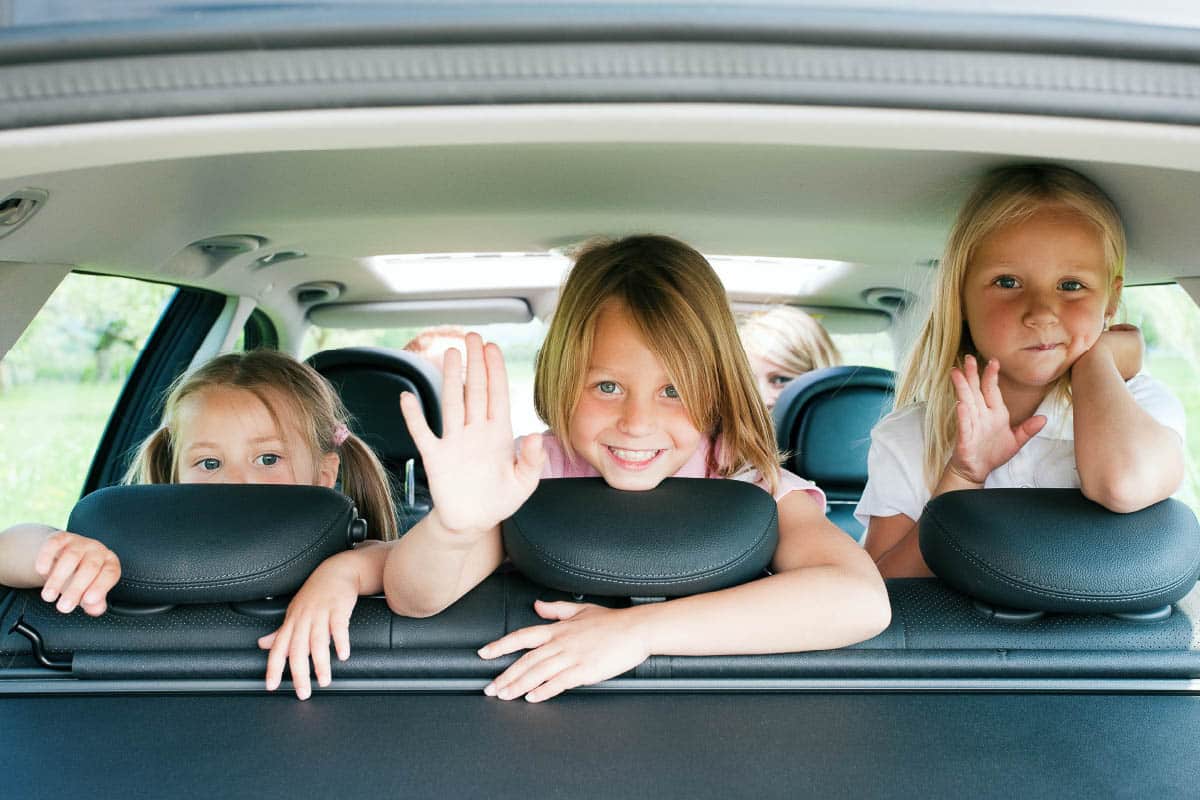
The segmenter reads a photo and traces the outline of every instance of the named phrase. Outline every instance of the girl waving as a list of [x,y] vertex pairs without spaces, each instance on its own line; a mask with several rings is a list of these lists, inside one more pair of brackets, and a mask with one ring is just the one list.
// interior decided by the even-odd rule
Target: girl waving
[[575,686],[597,682],[625,672],[652,654],[690,655],[777,652],[835,648],[874,636],[889,624],[890,611],[883,583],[865,552],[824,517],[824,495],[813,484],[780,469],[769,420],[750,373],[722,284],[706,260],[692,248],[668,237],[640,236],[590,245],[580,253],[566,283],[536,366],[535,402],[550,431],[522,440],[514,457],[505,370],[499,348],[468,336],[465,371],[456,350],[446,354],[443,437],[432,435],[413,396],[403,396],[400,407],[426,464],[435,510],[390,549],[385,570],[384,589],[394,612],[425,617],[443,610],[489,575],[505,558],[498,525],[527,499],[541,477],[601,476],[613,488],[648,491],[670,476],[726,478],[750,481],[773,494],[779,505],[779,543],[771,566],[775,574],[739,587],[661,603],[620,609],[565,602],[536,604],[536,613],[553,623],[515,631],[479,650],[485,659],[528,650],[484,690],[490,695],[539,701]]
[[917,524],[926,501],[947,491],[987,487],[1079,487],[1087,497],[1116,512],[1130,512],[1150,505],[1176,492],[1183,478],[1184,413],[1181,405],[1163,385],[1140,372],[1143,344],[1136,327],[1111,324],[1124,282],[1125,238],[1119,214],[1109,198],[1090,180],[1061,166],[1035,165],[998,169],[983,180],[960,211],[946,246],[933,305],[899,384],[895,410],[874,429],[868,461],[869,480],[855,514],[868,529],[865,545],[886,577],[930,576],[919,550]]

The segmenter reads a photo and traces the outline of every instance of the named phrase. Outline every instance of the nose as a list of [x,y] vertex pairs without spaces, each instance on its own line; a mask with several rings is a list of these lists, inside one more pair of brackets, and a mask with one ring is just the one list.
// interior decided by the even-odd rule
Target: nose
[[1029,327],[1040,328],[1055,324],[1057,320],[1057,313],[1054,298],[1043,293],[1031,293],[1022,321]]
[[621,409],[621,415],[617,427],[621,432],[631,436],[639,436],[651,433],[655,430],[657,416],[653,397],[641,396],[630,393],[622,404]]
[[231,484],[239,484],[247,482],[245,471],[242,465],[226,463],[222,467],[218,483]]

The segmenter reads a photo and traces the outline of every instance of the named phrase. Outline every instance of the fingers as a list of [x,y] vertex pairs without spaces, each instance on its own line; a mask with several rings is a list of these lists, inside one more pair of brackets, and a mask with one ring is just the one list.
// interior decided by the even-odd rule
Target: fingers
[[106,560],[96,577],[86,589],[80,602],[80,606],[89,616],[101,616],[107,609],[106,598],[107,594],[119,581],[121,573],[120,566],[114,555]]
[[1047,417],[1043,415],[1034,415],[1020,424],[1013,432],[1016,443],[1018,449],[1035,436],[1042,430],[1047,422]]
[[542,654],[550,648],[539,648],[522,657],[499,676],[485,689],[485,693],[503,700],[508,700],[523,696],[575,665],[574,660],[567,654],[558,651]]
[[499,639],[484,646],[477,651],[480,657],[486,659],[492,659],[524,649],[531,649],[539,647],[544,644],[552,638],[551,625],[536,625],[512,632]]
[[487,387],[487,419],[510,421],[508,382],[505,363],[499,347],[493,343],[488,343],[484,348],[483,354],[486,367]]
[[546,458],[546,454],[541,435],[537,434],[530,434],[521,438],[519,446],[517,465],[517,472],[523,480],[539,480],[542,473]]
[[563,601],[549,602],[535,599],[534,608],[536,613],[544,619],[555,620],[565,620],[573,617],[591,604],[585,604]]
[[[297,698],[304,700],[311,696],[311,676],[315,675],[318,686],[327,687],[332,681],[330,650],[331,642],[335,648],[338,659],[344,661],[349,657],[350,649],[348,629],[350,615],[334,612],[328,615],[316,614],[311,618],[304,617],[299,623],[288,620],[276,631],[258,639],[258,647],[269,650],[266,675],[266,687],[268,691],[275,691],[281,685],[285,664],[289,669]],[[310,659],[312,667],[310,675]]]
[[982,396],[988,408],[993,410],[998,409],[1006,409],[1005,404],[998,385],[998,379],[1000,367],[998,359],[990,359],[985,368],[981,382]]
[[295,693],[298,699],[305,700],[311,696],[311,678],[309,666],[309,651],[310,645],[308,637],[301,635],[293,635],[288,650],[287,660]]
[[267,661],[266,682],[267,691],[275,691],[281,683],[283,671],[289,649],[294,624],[289,621],[285,620],[284,625],[273,633],[261,638],[258,643],[260,647],[269,646],[270,650]]
[[314,672],[319,686],[328,687],[331,681],[329,620],[318,620],[311,630],[309,647]]
[[472,424],[484,421],[488,414],[488,370],[485,365],[482,339],[478,334],[469,333],[466,337],[467,358],[465,400],[465,424]]
[[964,373],[973,397],[981,397],[980,378],[977,359],[971,355],[967,355],[964,359]]
[[409,392],[402,392],[400,396],[400,408],[408,431],[423,457],[427,456],[438,440],[426,421],[420,402],[414,394]]
[[449,435],[462,430],[464,417],[464,386],[462,360],[462,355],[457,348],[450,348],[444,353],[443,364],[442,410],[443,435]]

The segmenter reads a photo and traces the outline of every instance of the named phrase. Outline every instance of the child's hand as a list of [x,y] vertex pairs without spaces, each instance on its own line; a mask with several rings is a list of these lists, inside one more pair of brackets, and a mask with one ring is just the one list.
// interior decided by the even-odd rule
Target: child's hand
[[447,531],[466,534],[488,531],[518,510],[537,486],[545,456],[539,436],[526,437],[518,457],[514,452],[506,372],[501,352],[495,344],[484,345],[478,334],[472,333],[466,336],[467,358],[465,391],[461,356],[455,348],[445,352],[442,398],[443,434],[439,440],[428,427],[416,397],[406,392],[401,397],[401,407],[408,429],[420,451],[431,489],[433,513]]
[[1010,427],[1009,414],[998,386],[999,364],[995,359],[989,361],[981,378],[978,372],[976,359],[968,354],[964,361],[964,369],[953,368],[951,378],[958,401],[956,408],[958,433],[957,442],[948,467],[960,477],[970,482],[982,485],[992,471],[1010,460],[1025,443],[1039,432],[1046,423],[1046,416],[1034,415],[1014,428]]
[[[1115,365],[1123,380],[1128,381],[1140,372],[1143,362],[1145,345],[1140,329],[1130,324],[1123,323],[1113,325],[1103,332],[1091,350],[1095,351],[1106,349],[1111,355]],[[1086,352],[1082,358],[1087,357]]]
[[327,560],[313,572],[289,604],[284,621],[276,631],[258,639],[259,648],[270,650],[267,661],[266,688],[272,692],[280,685],[285,663],[289,665],[294,688],[298,698],[305,701],[311,694],[309,662],[310,656],[319,687],[327,686],[331,683],[330,650],[331,638],[339,660],[344,661],[350,656],[349,622],[359,594],[357,575],[335,556]]
[[553,624],[532,626],[515,631],[481,648],[479,654],[482,658],[491,659],[524,649],[530,650],[484,688],[485,694],[507,700],[523,696],[532,703],[546,700],[576,686],[592,684],[621,674],[635,667],[649,656],[649,648],[628,622],[629,609],[614,610],[594,605],[565,602],[545,602],[535,601],[535,610],[543,619],[560,620]]
[[100,616],[107,610],[106,595],[119,580],[121,573],[119,560],[113,552],[97,540],[64,531],[58,531],[47,538],[36,555],[34,566],[36,572],[45,578],[41,594],[43,600],[56,603],[57,611],[70,614],[78,605],[90,616]]

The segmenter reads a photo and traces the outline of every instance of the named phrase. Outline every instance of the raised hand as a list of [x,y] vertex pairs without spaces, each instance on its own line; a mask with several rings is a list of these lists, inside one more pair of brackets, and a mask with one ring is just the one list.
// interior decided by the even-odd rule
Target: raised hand
[[507,379],[502,353],[495,344],[484,345],[478,334],[472,333],[466,336],[466,379],[459,350],[449,349],[444,357],[442,399],[443,433],[440,439],[428,427],[416,397],[406,392],[401,397],[401,409],[407,426],[421,454],[433,501],[432,513],[447,531],[469,535],[491,530],[520,507],[537,486],[545,456],[538,436],[525,437],[519,456],[514,452]]
[[514,631],[480,649],[481,658],[491,659],[524,649],[529,650],[485,688],[485,694],[507,700],[524,696],[530,703],[546,700],[576,686],[592,684],[621,674],[635,667],[649,656],[649,648],[631,627],[630,619],[631,609],[610,609],[595,605],[566,602],[535,601],[535,610],[542,618],[558,621],[552,624],[532,626]]
[[948,466],[950,470],[965,480],[982,485],[992,471],[1007,462],[1034,436],[1045,426],[1046,416],[1034,415],[1014,428],[1010,426],[1009,413],[998,386],[999,362],[993,358],[987,365],[981,377],[975,357],[966,355],[963,370],[955,368],[951,371],[951,379],[958,402],[956,406],[958,432],[956,445]]
[[47,538],[37,553],[34,564],[35,571],[45,578],[41,594],[44,601],[56,603],[56,609],[63,613],[70,613],[79,605],[89,616],[100,616],[107,610],[106,595],[120,579],[121,569],[117,556],[99,541],[65,531],[58,531]]

